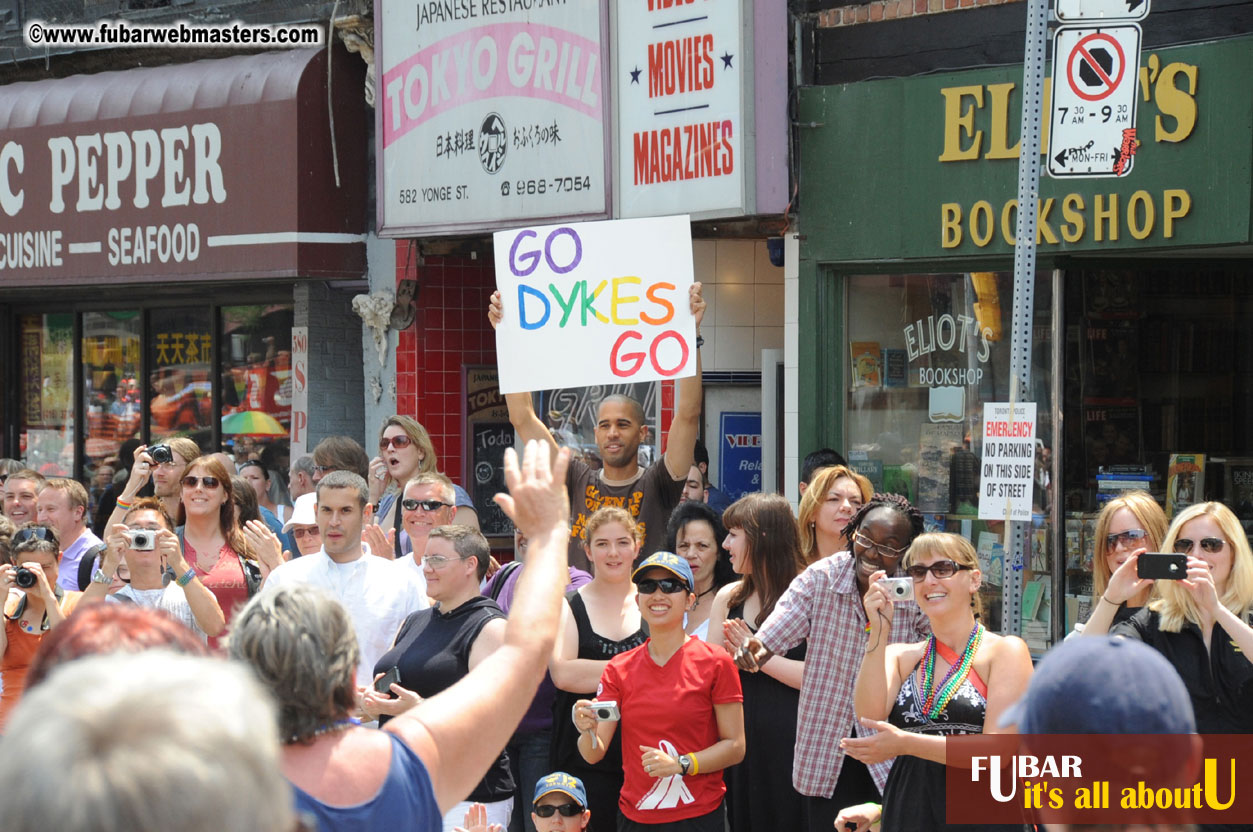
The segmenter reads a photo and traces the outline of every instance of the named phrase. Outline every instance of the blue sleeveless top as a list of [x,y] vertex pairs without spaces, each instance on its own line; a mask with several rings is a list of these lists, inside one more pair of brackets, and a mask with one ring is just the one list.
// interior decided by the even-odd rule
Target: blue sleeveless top
[[322,832],[368,832],[379,829],[406,829],[418,832],[438,832],[442,827],[442,820],[426,768],[415,752],[396,736],[389,733],[392,745],[391,763],[386,778],[376,795],[363,803],[346,807],[328,806],[293,785],[294,802],[297,812],[316,817],[316,828]]

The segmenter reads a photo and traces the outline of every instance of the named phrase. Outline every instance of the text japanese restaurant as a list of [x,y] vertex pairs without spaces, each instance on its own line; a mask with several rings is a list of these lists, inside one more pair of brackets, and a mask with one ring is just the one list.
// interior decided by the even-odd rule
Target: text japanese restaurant
[[[333,113],[328,112],[326,49],[308,49],[0,86],[0,308],[5,336],[0,347],[0,410],[5,428],[0,455],[19,458],[48,475],[89,476],[128,441],[188,436],[206,450],[229,450],[242,460],[262,452],[284,455],[291,424],[291,360],[295,294],[309,280],[361,279],[365,266],[365,124],[360,92],[362,70],[340,50],[333,51]],[[269,468],[287,470],[277,457]]]
[[[1171,514],[1203,500],[1223,501],[1253,530],[1253,431],[1247,418],[1253,365],[1250,223],[1253,103],[1246,91],[1253,64],[1253,38],[1143,50],[1138,76],[1134,139],[1104,147],[1052,147],[1073,159],[1135,160],[1127,176],[1099,178],[1040,178],[1030,397],[1007,419],[984,442],[986,412],[1008,412],[1018,143],[1022,65],[802,89],[800,102],[802,183],[800,410],[802,447],[840,446],[879,489],[905,494],[920,508],[930,529],[960,533],[972,542],[980,560],[989,626],[1022,634],[1036,654],[1087,618],[1093,603],[1093,568],[1107,556],[1106,541],[1095,539],[1096,518],[1104,503],[1130,489],[1146,490]],[[979,519],[980,501],[1013,488],[994,484],[1004,475],[1021,476],[1033,523],[1030,545],[1019,562],[1005,555],[1003,521]],[[1002,593],[1018,586],[1021,620],[1002,620]],[[1119,111],[1089,103],[1086,119],[1118,119]],[[1049,124],[1051,90],[1046,85],[1043,124]]]
[[[496,396],[497,341],[484,313],[496,282],[491,232],[537,225],[687,215],[693,219],[694,262],[712,311],[703,328],[706,427],[711,479],[752,491],[760,484],[761,460],[726,460],[726,472],[718,468],[724,435],[761,432],[763,352],[782,352],[782,245],[772,263],[766,236],[779,236],[787,200],[786,3],[780,0],[703,3],[698,13],[672,2],[438,3],[376,2],[377,84],[376,91],[377,225],[380,237],[396,237],[396,284],[376,287],[416,300],[417,314],[400,329],[396,354],[395,410],[418,418],[431,434],[443,470],[466,487],[488,489],[504,448],[484,437],[513,437],[499,412],[466,405],[475,397]],[[643,402],[654,441],[662,438],[673,403],[673,382],[638,382],[626,373],[618,384],[533,391],[536,408],[556,436],[598,465],[593,436],[597,403],[609,393],[626,393]],[[574,301],[575,280],[552,289],[566,306],[581,302],[583,327],[593,306],[608,303],[609,293],[595,288],[605,274],[591,281]],[[750,419],[745,430],[722,431],[718,416],[732,412]],[[512,532],[502,514],[488,535],[505,541]]]

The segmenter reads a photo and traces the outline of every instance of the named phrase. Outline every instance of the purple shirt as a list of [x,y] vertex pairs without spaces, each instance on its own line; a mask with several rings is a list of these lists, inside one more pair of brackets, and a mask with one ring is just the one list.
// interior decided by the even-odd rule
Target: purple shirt
[[[516,732],[520,734],[530,734],[550,729],[552,724],[552,707],[557,691],[548,673],[546,673],[528,710],[522,719]],[[508,615],[519,576],[525,567],[509,568],[509,574],[504,577],[504,582],[497,599],[498,606]],[[567,593],[574,591],[591,581],[592,576],[584,571],[575,567],[568,567],[569,579],[566,589]],[[498,580],[505,571],[505,567],[486,585],[483,594],[490,596]]]
[[103,542],[88,528],[68,547],[62,553],[58,568],[58,579],[57,584],[66,590],[79,591],[78,578],[79,563],[87,550]]

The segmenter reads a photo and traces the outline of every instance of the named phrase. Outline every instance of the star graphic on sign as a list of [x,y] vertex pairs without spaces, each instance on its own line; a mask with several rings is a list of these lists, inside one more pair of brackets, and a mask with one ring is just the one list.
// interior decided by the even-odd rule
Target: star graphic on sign
[[639,84],[639,77],[642,71],[637,67],[634,69],[629,71],[631,78],[631,84]]
[[732,59],[733,57],[729,52],[720,57],[724,64],[724,69],[728,69],[732,68]]

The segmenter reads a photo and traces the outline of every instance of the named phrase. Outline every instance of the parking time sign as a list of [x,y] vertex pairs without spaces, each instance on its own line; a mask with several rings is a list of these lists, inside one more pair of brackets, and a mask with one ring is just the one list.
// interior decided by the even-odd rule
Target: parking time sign
[[1076,26],[1058,28],[1053,41],[1052,99],[1047,157],[1047,171],[1055,178],[1084,178],[1121,177],[1130,174],[1138,144],[1135,132],[1141,31],[1136,23],[1106,26]]

